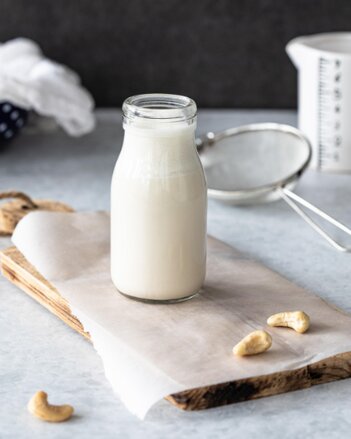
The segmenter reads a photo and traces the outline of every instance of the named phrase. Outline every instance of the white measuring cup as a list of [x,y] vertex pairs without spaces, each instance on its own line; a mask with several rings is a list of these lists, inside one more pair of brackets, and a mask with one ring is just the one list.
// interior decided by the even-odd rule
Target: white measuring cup
[[313,151],[311,163],[312,168],[326,171],[345,172],[351,172],[351,32],[337,32],[298,37],[289,42],[286,47],[286,51],[298,70],[298,126],[310,140]]

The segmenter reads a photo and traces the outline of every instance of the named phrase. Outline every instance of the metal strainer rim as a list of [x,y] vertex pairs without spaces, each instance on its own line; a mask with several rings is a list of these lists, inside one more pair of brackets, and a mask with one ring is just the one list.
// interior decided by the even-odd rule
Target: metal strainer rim
[[298,129],[290,125],[277,123],[252,123],[254,124],[249,124],[227,129],[223,131],[215,133],[210,132],[205,136],[197,141],[200,152],[208,147],[213,147],[218,142],[223,139],[236,136],[236,135],[256,131],[273,131],[280,132],[292,135],[296,137],[306,145],[308,152],[307,157],[299,169],[290,174],[286,177],[277,181],[252,188],[237,190],[224,190],[208,187],[208,193],[210,197],[219,198],[225,196],[226,198],[233,197],[248,198],[261,193],[272,192],[279,188],[283,188],[290,183],[299,178],[308,166],[311,160],[312,154],[312,148],[310,143],[306,136]]

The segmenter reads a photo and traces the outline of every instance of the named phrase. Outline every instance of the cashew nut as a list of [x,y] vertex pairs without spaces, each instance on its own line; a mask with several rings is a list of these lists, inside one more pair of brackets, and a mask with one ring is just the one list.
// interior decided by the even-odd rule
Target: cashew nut
[[54,422],[60,422],[68,420],[72,415],[74,410],[72,406],[68,405],[53,405],[49,404],[47,399],[48,395],[43,391],[38,391],[30,400],[28,404],[28,409],[30,413],[39,418],[45,421]]
[[295,311],[293,312],[283,312],[270,316],[267,321],[268,325],[273,327],[278,326],[285,327],[289,327],[293,329],[297,332],[302,333],[306,332],[310,325],[310,318],[305,312],[301,311]]
[[233,351],[234,354],[240,356],[252,355],[264,352],[270,348],[272,344],[272,339],[270,335],[265,331],[261,330],[257,330],[252,332],[241,340],[239,343],[234,346]]

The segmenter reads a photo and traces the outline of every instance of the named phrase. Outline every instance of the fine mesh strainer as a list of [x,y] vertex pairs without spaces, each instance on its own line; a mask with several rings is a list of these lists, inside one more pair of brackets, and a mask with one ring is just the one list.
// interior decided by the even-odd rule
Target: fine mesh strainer
[[311,160],[311,145],[305,136],[297,129],[287,125],[272,123],[257,123],[229,129],[218,133],[208,133],[204,137],[197,139],[197,145],[206,174],[209,197],[229,203],[238,205],[251,204],[273,201],[281,198],[315,230],[335,248],[340,251],[349,252],[351,248],[346,247],[335,240],[304,211],[301,206],[306,208],[346,233],[351,235],[350,229],[318,208],[291,191]]

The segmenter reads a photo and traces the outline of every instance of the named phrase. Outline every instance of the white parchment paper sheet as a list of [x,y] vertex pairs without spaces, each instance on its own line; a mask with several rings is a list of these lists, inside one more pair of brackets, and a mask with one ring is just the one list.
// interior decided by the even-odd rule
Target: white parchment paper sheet
[[[73,312],[91,335],[93,343],[103,362],[106,375],[114,390],[131,412],[143,418],[152,405],[166,395],[187,389],[286,370],[295,369],[333,355],[351,350],[351,317],[329,305],[320,298],[288,281],[265,267],[244,257],[232,248],[212,238],[208,239],[208,257],[207,276],[203,293],[190,301],[169,305],[146,304],[128,299],[118,293],[110,279],[109,254],[109,214],[105,212],[81,213],[60,213],[36,212],[28,215],[19,223],[12,238],[14,243],[27,259],[68,301]],[[265,328],[273,335],[273,345],[270,351],[258,356],[239,358],[233,356],[231,347],[252,330]],[[266,328],[266,318],[275,312],[302,309],[311,316],[312,326],[307,334],[299,334],[287,328]]]

